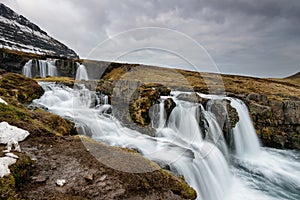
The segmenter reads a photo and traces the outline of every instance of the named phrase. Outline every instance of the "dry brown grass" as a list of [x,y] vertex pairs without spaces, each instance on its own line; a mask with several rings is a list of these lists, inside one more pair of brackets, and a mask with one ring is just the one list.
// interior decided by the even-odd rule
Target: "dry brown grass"
[[44,78],[37,78],[33,79],[36,81],[45,82],[60,82],[65,83],[63,82],[73,83],[75,82],[74,78],[68,77],[48,77]]
[[121,80],[139,81],[143,83],[158,83],[178,90],[182,89],[187,90],[195,90],[206,93],[220,93],[224,88],[227,94],[231,93],[234,94],[244,94],[255,93],[268,95],[270,99],[285,100],[289,99],[292,97],[300,98],[300,78],[295,78],[291,79],[287,78],[282,79],[278,78],[271,78],[271,79],[232,75],[223,75],[208,73],[201,73],[188,71],[184,70],[163,68],[150,66],[136,66],[129,68],[131,69],[126,71],[121,67],[115,67],[110,72],[105,75],[104,79],[112,81]]

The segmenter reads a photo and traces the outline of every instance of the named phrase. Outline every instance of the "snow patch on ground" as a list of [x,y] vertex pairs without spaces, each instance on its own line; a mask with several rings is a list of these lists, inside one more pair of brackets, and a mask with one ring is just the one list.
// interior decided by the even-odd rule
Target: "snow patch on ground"
[[10,174],[10,171],[8,167],[16,162],[16,159],[15,158],[7,157],[1,157],[0,160],[0,178],[4,177],[5,176]]
[[[0,143],[3,144],[7,144],[7,148],[6,152],[10,152],[11,149],[13,145],[14,145],[16,151],[21,151],[20,147],[18,143],[19,142],[24,140],[29,134],[29,132],[25,130],[10,125],[6,122],[1,122],[0,125]],[[7,156],[3,157],[0,157],[0,178],[9,174],[10,174],[9,166],[15,163],[18,157],[12,153],[7,153],[5,155]],[[2,100],[3,101],[1,98],[0,101]]]
[[7,105],[7,102],[0,98],[0,103]]
[[18,142],[23,141],[29,134],[29,132],[27,131],[14,126],[9,125],[7,122],[1,122],[0,125],[0,143],[3,144],[7,144],[7,151],[9,152],[14,144],[15,150],[20,151],[21,151]]

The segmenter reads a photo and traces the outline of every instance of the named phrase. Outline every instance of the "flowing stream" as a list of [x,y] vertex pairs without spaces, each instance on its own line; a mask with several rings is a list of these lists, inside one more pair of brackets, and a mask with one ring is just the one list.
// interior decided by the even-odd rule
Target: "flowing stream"
[[[73,119],[77,125],[90,134],[95,139],[113,145],[137,149],[146,157],[161,164],[168,165],[173,172],[184,176],[186,181],[197,191],[198,199],[205,200],[242,200],[277,199],[300,200],[300,151],[280,150],[260,147],[259,141],[254,130],[247,108],[243,102],[235,98],[212,96],[205,96],[209,98],[225,98],[231,101],[231,105],[237,109],[240,119],[233,131],[234,151],[228,148],[221,130],[213,113],[206,110],[199,104],[181,101],[176,98],[177,91],[172,97],[177,105],[172,112],[167,120],[163,104],[165,97],[161,97],[161,103],[151,110],[152,124],[156,131],[155,138],[122,126],[122,124],[108,112],[111,108],[106,96],[100,96],[81,85],[77,85],[74,89],[52,83],[40,83],[46,94],[33,102],[48,108],[49,111],[64,117]],[[205,135],[199,125],[200,115],[205,117],[208,126]]]

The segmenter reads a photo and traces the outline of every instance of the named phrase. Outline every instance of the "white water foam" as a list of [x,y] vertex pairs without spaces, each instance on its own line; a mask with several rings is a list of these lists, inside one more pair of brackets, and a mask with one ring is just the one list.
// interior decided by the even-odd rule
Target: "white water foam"
[[[272,152],[268,149],[261,150],[256,142],[257,137],[253,131],[248,132],[249,128],[242,126],[253,126],[248,123],[250,118],[244,105],[238,100],[231,98],[232,106],[236,108],[241,117],[237,125],[239,127],[234,134],[240,134],[240,137],[233,136],[240,142],[250,142],[254,138],[254,145],[246,145],[247,150],[238,148],[235,154],[227,156],[228,152],[221,130],[212,113],[201,110],[201,106],[187,102],[179,101],[173,98],[177,105],[171,114],[167,122],[162,103],[157,108],[152,110],[152,116],[160,115],[152,119],[159,120],[154,123],[157,135],[153,137],[122,126],[120,122],[112,116],[103,112],[103,106],[110,107],[108,104],[93,106],[95,94],[81,85],[79,91],[63,86],[47,83],[41,83],[46,92],[40,99],[34,101],[47,107],[49,111],[72,119],[87,133],[97,140],[105,142],[111,145],[126,147],[136,149],[146,157],[154,161],[167,164],[173,172],[183,175],[188,183],[197,191],[198,199],[213,200],[233,200],[242,199],[246,200],[259,199],[291,199],[296,200],[300,196],[299,192],[299,160],[295,160],[293,152],[290,157],[285,156],[286,150],[282,155],[276,151]],[[199,126],[199,112],[203,112],[209,126],[205,138]],[[272,188],[276,186],[277,194]],[[114,164],[112,167],[117,168]]]
[[85,66],[81,64],[77,63],[77,64],[76,78],[75,79],[80,81],[82,80],[86,81],[89,80],[87,71]]

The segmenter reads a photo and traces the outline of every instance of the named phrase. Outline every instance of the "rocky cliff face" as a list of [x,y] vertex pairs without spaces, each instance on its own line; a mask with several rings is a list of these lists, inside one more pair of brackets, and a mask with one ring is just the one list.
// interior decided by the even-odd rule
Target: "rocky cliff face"
[[77,54],[62,43],[51,37],[44,31],[21,15],[17,14],[12,10],[1,3],[0,6],[0,48],[4,48],[8,49],[15,50],[37,54],[53,56],[69,58],[78,58]]
[[269,99],[268,96],[260,94],[249,94],[243,98],[247,104],[249,108],[256,131],[262,142],[266,146],[281,148],[300,149],[300,99],[296,98],[293,99],[280,101],[280,100]]

